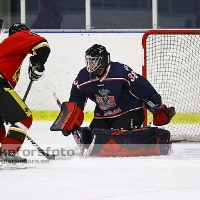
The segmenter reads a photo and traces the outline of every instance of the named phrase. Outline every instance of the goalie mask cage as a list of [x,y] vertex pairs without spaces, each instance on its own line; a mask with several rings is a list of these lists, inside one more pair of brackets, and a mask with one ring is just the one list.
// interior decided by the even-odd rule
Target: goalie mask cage
[[[176,110],[176,114],[168,125],[161,127],[170,131],[172,140],[175,141],[200,141],[200,30],[150,30],[143,35],[142,42],[144,52],[144,56],[142,72],[143,76],[147,78],[161,96],[163,103],[169,107],[173,106]],[[152,116],[147,112],[144,125],[148,125],[151,120]]]

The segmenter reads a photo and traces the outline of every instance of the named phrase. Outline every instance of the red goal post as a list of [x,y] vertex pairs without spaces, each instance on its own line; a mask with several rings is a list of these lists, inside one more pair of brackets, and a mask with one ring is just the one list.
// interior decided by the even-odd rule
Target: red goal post
[[[142,38],[143,54],[143,60],[142,75],[148,79],[162,97],[163,103],[170,107],[172,106],[176,108],[176,114],[170,123],[164,127],[170,131],[172,135],[172,140],[177,141],[200,141],[200,30],[150,30],[145,33]],[[152,116],[146,111],[145,124],[143,125],[148,125]]]

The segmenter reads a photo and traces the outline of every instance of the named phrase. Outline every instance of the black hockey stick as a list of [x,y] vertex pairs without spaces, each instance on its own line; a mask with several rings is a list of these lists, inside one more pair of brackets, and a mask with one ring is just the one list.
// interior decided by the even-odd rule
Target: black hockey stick
[[33,80],[31,80],[28,86],[24,96],[23,99],[24,103],[26,99],[30,90],[33,83]]
[[[92,141],[92,142],[88,148],[88,150],[85,146],[85,145],[82,140],[77,129],[74,129],[72,132],[72,134],[80,150],[83,157],[86,158],[89,156],[90,156],[91,152],[92,152],[94,145],[96,136],[95,135]],[[59,107],[61,107],[61,103],[56,94],[57,93],[53,93],[53,95]]]
[[[26,137],[33,145],[34,146],[38,149],[37,150],[49,160],[55,160],[56,158],[56,156],[55,155],[51,155],[47,153],[43,152],[45,151],[43,150],[39,147],[35,141],[33,141],[33,140],[30,136],[26,135]],[[24,96],[23,99],[24,103],[28,95],[30,90],[33,83],[33,80],[31,80],[28,86]]]

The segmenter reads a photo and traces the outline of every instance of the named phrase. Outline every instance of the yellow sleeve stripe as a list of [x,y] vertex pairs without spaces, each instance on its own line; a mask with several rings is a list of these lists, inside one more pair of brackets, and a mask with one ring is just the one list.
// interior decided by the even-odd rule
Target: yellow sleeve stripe
[[4,78],[0,73],[0,78],[3,78],[4,80]]
[[35,54],[37,53],[35,51],[40,48],[42,47],[46,47],[45,46],[49,48],[50,48],[49,44],[47,42],[44,42],[40,43],[32,48],[32,52]]
[[10,127],[9,130],[10,130],[22,133],[22,134],[27,135],[27,132],[26,132],[19,128],[15,127]]

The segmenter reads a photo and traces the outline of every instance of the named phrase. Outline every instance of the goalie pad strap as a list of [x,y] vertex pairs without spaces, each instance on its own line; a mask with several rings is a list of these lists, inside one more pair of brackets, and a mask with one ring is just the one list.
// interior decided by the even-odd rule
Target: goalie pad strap
[[84,115],[82,109],[78,107],[76,102],[63,102],[61,106],[61,110],[57,118],[53,124],[50,128],[51,131],[61,131],[65,130],[72,131],[75,126],[80,127],[81,123],[82,124],[84,117]]

